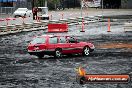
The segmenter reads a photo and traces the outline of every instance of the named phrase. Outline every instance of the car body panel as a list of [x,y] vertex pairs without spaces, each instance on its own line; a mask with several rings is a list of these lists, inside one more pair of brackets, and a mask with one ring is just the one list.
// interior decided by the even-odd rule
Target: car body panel
[[[68,36],[54,36],[46,35],[48,36],[44,36],[34,37],[37,38],[45,38],[45,43],[37,44],[31,44],[32,42],[29,43],[28,48],[28,53],[32,55],[34,55],[38,53],[43,53],[45,55],[53,55],[56,49],[60,49],[62,54],[71,54],[82,53],[83,50],[85,46],[88,46],[89,47],[91,52],[95,49],[94,45],[92,43],[86,42],[78,42],[75,38],[71,37],[71,38],[75,39],[74,42],[69,39],[70,37],[71,36],[66,37]],[[59,37],[63,37],[62,39],[65,41],[60,40],[61,38]],[[35,40],[34,38],[33,40]]]
[[25,16],[31,16],[32,14],[32,10],[28,10],[27,8],[19,8],[16,10],[15,11],[13,14],[14,17],[18,16],[22,16],[20,17]]

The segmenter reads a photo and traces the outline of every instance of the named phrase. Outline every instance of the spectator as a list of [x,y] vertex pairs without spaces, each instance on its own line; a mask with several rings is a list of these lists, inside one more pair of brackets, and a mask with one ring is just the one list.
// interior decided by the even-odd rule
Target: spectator
[[37,17],[38,8],[36,7],[34,7],[32,13],[33,11],[33,19],[34,21]]

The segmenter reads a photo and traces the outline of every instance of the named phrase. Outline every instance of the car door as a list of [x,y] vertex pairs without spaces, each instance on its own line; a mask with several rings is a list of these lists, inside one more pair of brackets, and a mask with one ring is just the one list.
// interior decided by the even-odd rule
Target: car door
[[69,44],[70,52],[73,53],[80,53],[81,52],[80,43],[78,42],[77,41],[74,37],[70,37],[69,40]]
[[69,43],[67,43],[67,41],[66,37],[62,36],[59,37],[59,43],[58,41],[57,47],[62,49],[62,53],[64,54],[68,54],[69,52]]
[[48,47],[48,51],[54,52],[56,48],[56,46],[58,42],[57,37],[49,37]]

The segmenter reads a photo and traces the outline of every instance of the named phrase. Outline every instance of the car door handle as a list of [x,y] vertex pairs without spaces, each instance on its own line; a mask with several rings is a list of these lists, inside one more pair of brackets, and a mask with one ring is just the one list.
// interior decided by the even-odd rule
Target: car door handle
[[74,45],[69,45],[72,46]]

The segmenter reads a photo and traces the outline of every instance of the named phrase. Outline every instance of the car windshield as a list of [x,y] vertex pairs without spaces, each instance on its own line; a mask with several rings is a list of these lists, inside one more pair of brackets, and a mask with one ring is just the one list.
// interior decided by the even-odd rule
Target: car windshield
[[45,40],[45,38],[38,37],[36,38],[32,41],[31,40],[31,44],[40,44],[45,43],[46,38]]

